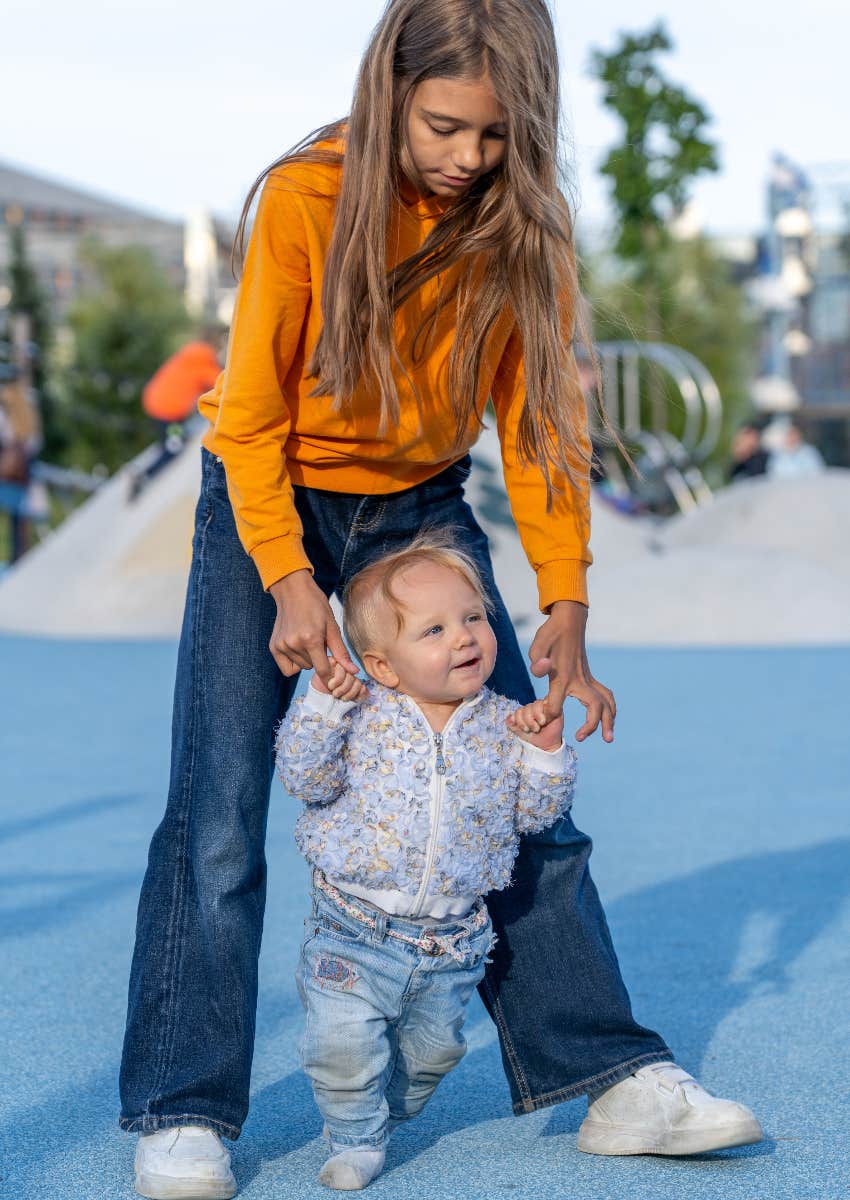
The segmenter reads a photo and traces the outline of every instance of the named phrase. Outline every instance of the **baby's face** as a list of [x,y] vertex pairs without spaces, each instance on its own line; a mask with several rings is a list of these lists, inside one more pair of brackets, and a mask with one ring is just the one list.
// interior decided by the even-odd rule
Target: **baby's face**
[[496,640],[480,596],[460,574],[441,564],[421,563],[413,566],[393,582],[393,592],[402,606],[403,624],[396,637],[388,640],[384,648],[384,657],[398,678],[397,689],[418,701],[436,704],[460,701],[478,692],[493,671],[496,655]]

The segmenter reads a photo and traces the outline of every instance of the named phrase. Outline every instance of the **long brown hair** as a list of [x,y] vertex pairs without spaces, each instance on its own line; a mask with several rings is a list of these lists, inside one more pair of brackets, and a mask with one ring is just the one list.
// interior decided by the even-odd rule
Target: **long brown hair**
[[[571,213],[558,185],[564,177],[560,152],[559,66],[552,19],[544,0],[389,0],[362,59],[349,119],[317,130],[260,176],[248,196],[237,236],[241,247],[251,200],[268,172],[290,161],[343,163],[342,177],[322,284],[322,330],[307,370],[317,380],[312,395],[329,395],[343,407],[364,375],[372,377],[380,394],[382,424],[398,423],[399,401],[393,369],[405,371],[394,342],[394,313],[416,290],[439,273],[460,263],[458,282],[450,295],[440,294],[438,305],[455,304],[457,318],[448,376],[459,450],[470,421],[475,419],[480,371],[490,333],[506,308],[512,312],[522,341],[526,394],[517,438],[520,459],[540,466],[552,494],[550,464],[563,469],[573,484],[589,463],[590,451],[584,436],[584,401],[570,348],[577,321],[578,292]],[[480,79],[487,74],[505,114],[507,137],[503,161],[446,208],[418,252],[388,272],[386,254],[387,228],[403,177],[422,187],[406,142],[406,112],[415,87],[430,78]],[[437,314],[433,307],[413,341],[414,362],[427,353],[428,331]],[[326,145],[343,138],[344,154]]]

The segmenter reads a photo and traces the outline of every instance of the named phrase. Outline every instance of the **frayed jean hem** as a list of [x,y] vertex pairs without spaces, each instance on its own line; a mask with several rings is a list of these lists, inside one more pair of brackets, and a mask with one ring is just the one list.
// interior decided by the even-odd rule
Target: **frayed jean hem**
[[134,1132],[144,1135],[151,1134],[164,1129],[190,1125],[206,1128],[232,1141],[236,1141],[240,1136],[241,1128],[200,1114],[189,1113],[174,1115],[161,1115],[147,1114],[136,1117],[119,1117],[119,1127],[126,1132]]
[[566,1087],[532,1097],[526,1097],[513,1103],[513,1111],[515,1115],[523,1115],[573,1099],[589,1092],[600,1092],[615,1085],[642,1067],[656,1063],[673,1061],[672,1051],[666,1050],[649,1053],[636,1057],[596,1075]]

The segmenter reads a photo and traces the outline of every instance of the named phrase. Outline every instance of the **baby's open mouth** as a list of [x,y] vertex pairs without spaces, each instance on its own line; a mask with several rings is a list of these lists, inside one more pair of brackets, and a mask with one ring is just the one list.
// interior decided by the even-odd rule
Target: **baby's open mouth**
[[471,668],[472,667],[477,666],[480,660],[477,656],[459,664],[454,669],[458,670]]

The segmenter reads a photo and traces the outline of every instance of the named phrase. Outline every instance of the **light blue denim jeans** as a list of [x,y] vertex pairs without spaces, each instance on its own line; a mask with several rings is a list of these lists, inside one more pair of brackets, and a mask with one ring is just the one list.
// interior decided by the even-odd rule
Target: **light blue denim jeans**
[[350,1147],[382,1148],[389,1128],[418,1114],[443,1078],[462,1058],[467,1047],[462,1032],[469,999],[484,975],[486,960],[494,939],[491,921],[472,931],[469,918],[429,923],[427,928],[440,938],[461,935],[454,944],[457,956],[429,953],[395,937],[394,932],[420,939],[424,924],[388,915],[361,900],[346,897],[375,920],[375,929],[340,908],[330,897],[314,888],[312,913],[306,924],[296,981],[307,1019],[300,1053],[334,1152]]

